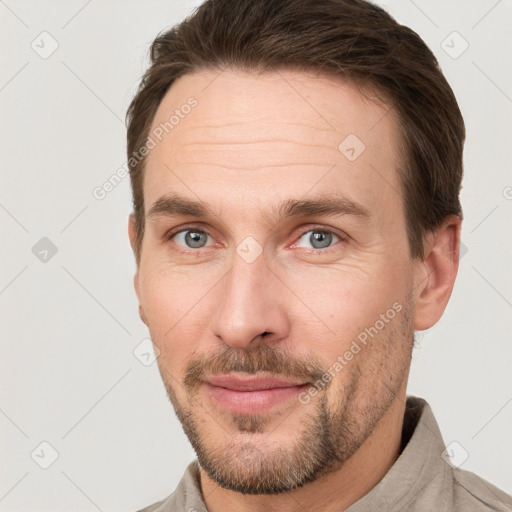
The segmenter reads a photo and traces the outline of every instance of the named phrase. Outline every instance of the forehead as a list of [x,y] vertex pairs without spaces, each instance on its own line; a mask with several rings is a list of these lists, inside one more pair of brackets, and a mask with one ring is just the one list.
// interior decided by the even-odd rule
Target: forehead
[[189,196],[208,197],[229,207],[228,197],[244,197],[247,205],[252,201],[261,203],[262,198],[297,197],[314,188],[317,193],[326,193],[336,188],[370,206],[384,206],[388,199],[396,200],[400,186],[398,182],[397,123],[393,110],[386,105],[369,99],[354,86],[333,78],[315,76],[304,72],[285,70],[262,74],[237,70],[202,70],[183,76],[172,85],[157,110],[150,133],[156,144],[147,157],[144,185],[146,210],[166,191],[173,192],[178,188]]

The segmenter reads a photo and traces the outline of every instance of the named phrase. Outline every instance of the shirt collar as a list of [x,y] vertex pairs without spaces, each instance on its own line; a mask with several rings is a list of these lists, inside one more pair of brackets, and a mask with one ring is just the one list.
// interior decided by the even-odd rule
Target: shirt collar
[[365,512],[369,510],[405,510],[414,503],[424,498],[430,500],[435,496],[444,496],[441,501],[448,504],[451,500],[452,489],[450,484],[452,468],[442,457],[445,446],[439,427],[431,409],[427,402],[419,397],[407,397],[402,434],[402,445],[406,444],[397,460],[379,483],[365,495],[347,509],[346,512]]

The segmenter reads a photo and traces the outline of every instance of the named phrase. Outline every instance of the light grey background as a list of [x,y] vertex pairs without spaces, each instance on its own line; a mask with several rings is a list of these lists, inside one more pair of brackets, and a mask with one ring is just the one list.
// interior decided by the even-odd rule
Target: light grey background
[[[128,176],[101,201],[91,194],[125,163],[125,111],[147,62],[148,46],[158,32],[180,21],[199,1],[44,1],[0,0],[2,64],[0,68],[0,117],[1,165],[0,213],[2,248],[0,252],[0,301],[2,328],[0,371],[0,511],[128,511],[151,503],[172,493],[186,466],[195,457],[167,399],[155,363],[146,367],[132,352],[149,333],[138,317],[133,281],[135,266],[127,235],[127,220],[132,206]],[[408,392],[424,397],[431,403],[447,444],[456,441],[453,453],[465,469],[472,470],[510,493],[512,489],[511,459],[512,391],[511,363],[512,253],[512,193],[510,123],[512,108],[511,44],[512,4],[509,0],[447,1],[392,0],[383,3],[399,21],[414,28],[434,51],[459,100],[468,130],[465,158],[463,243],[467,247],[450,304],[440,324],[418,338]],[[53,257],[44,241],[33,248],[45,236],[59,250]],[[469,49],[456,58],[466,43]]]

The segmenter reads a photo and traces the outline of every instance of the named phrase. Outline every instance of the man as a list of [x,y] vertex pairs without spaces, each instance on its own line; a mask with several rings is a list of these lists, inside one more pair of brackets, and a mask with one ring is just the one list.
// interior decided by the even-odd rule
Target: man
[[381,9],[363,0],[214,0],[205,2],[192,16],[156,39],[151,48],[151,64],[128,111],[128,152],[134,203],[128,231],[138,266],[134,282],[142,319],[159,354],[158,365],[166,390],[199,460],[190,464],[175,493],[144,511],[250,511],[512,510],[512,499],[490,483],[446,463],[445,446],[429,405],[422,399],[405,395],[415,330],[428,329],[441,319],[457,275],[462,212],[458,197],[461,184],[464,125],[457,103],[431,52],[414,32],[400,25]]

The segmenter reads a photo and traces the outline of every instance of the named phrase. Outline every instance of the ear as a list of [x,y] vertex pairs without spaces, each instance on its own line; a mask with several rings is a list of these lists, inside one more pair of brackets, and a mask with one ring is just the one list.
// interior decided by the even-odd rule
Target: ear
[[128,223],[128,231],[130,244],[132,248],[133,251],[135,252],[136,229],[135,221],[135,217],[133,213],[132,212],[129,216]]
[[415,273],[415,289],[413,293],[415,303],[414,330],[420,330],[428,329],[437,323],[442,316],[452,292],[459,265],[460,236],[461,228],[461,219],[454,215],[449,215],[441,226],[427,236],[424,244],[425,250],[424,260],[418,262]]
[[[139,269],[140,265],[138,265],[136,272],[134,276],[134,286],[139,303],[139,315],[143,323],[148,324],[147,320],[145,316],[144,311],[142,307],[141,302]],[[133,251],[135,252],[134,248],[135,246],[136,235],[135,218],[133,213],[129,215],[128,227],[128,231],[130,243]]]

